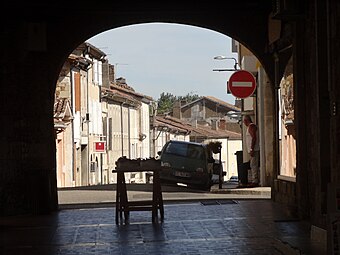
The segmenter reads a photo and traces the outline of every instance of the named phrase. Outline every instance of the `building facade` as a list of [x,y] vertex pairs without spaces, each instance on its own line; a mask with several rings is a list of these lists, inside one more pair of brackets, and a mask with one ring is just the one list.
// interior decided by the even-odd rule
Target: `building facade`
[[[107,88],[103,88],[101,92],[101,100],[103,113],[104,132],[107,142],[106,152],[103,154],[104,176],[105,183],[116,183],[116,175],[111,172],[116,167],[115,162],[121,157],[126,157],[130,159],[136,159],[138,158],[145,159],[150,157],[150,104],[154,100],[150,97],[136,92],[126,84],[124,79],[118,79]],[[137,173],[139,174],[130,173],[126,178],[126,182],[147,182],[147,178],[146,173]]]
[[[70,103],[70,109],[72,113],[72,122],[64,131],[58,134],[57,141],[57,169],[62,169],[62,174],[57,174],[63,178],[63,180],[58,180],[58,186],[68,187],[72,186],[95,185],[103,182],[102,171],[102,160],[101,151],[97,150],[96,146],[96,142],[101,141],[105,142],[105,137],[103,136],[102,115],[100,100],[100,89],[103,84],[103,63],[107,62],[105,53],[88,43],[83,43],[76,48],[70,55],[62,68],[56,87],[56,102],[61,99],[68,99]],[[63,161],[59,158],[63,155]],[[58,165],[62,162],[62,166]]]

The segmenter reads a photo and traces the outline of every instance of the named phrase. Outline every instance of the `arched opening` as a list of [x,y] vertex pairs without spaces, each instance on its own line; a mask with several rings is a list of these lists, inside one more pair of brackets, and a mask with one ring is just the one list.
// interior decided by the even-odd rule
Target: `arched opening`
[[[293,206],[298,207],[301,216],[309,219],[317,226],[326,227],[326,217],[330,212],[326,207],[327,184],[337,185],[339,167],[338,160],[338,125],[339,121],[338,106],[338,64],[336,56],[338,41],[337,11],[339,3],[332,1],[301,2],[283,7],[283,2],[274,1],[274,9],[271,1],[259,1],[246,0],[231,3],[227,6],[199,3],[186,2],[175,4],[171,2],[133,4],[129,3],[98,3],[94,6],[84,5],[79,6],[43,5],[24,3],[19,7],[12,3],[5,3],[4,12],[18,14],[8,19],[5,14],[1,17],[4,41],[2,73],[3,85],[1,105],[4,131],[2,153],[3,157],[1,185],[1,213],[5,215],[29,213],[39,214],[57,210],[55,147],[52,113],[54,98],[54,89],[61,66],[72,51],[83,41],[100,32],[126,25],[148,22],[176,22],[208,28],[231,36],[248,47],[258,58],[264,67],[269,77],[268,86],[275,86],[271,92],[274,98],[287,62],[293,53],[296,100],[297,126],[297,156],[296,201],[284,200],[279,190],[275,192],[277,201],[292,202]],[[285,180],[279,180],[277,187],[283,191],[289,191]],[[269,25],[275,19],[280,20],[281,24],[274,28]],[[272,166],[275,171],[280,168],[276,161]],[[279,109],[274,107],[271,113],[277,113]],[[278,150],[276,145],[272,144],[272,151]],[[279,134],[272,129],[273,137]],[[275,40],[268,39],[274,34]],[[84,148],[83,156],[88,155]],[[274,115],[269,113],[268,119]],[[310,126],[317,127],[313,131]]]
[[[260,62],[249,49],[240,43],[215,31],[187,25],[160,23],[138,24],[130,33],[134,33],[135,38],[126,39],[119,33],[109,36],[108,30],[75,48],[62,68],[67,74],[62,72],[57,85],[57,97],[62,93],[72,101],[74,121],[70,132],[78,131],[76,135],[71,135],[74,146],[68,169],[73,179],[67,186],[81,186],[116,183],[116,178],[112,171],[118,158],[124,156],[132,159],[157,157],[157,153],[169,139],[206,142],[224,139],[222,162],[225,173],[224,182],[239,174],[236,151],[243,151],[245,163],[250,159],[243,144],[240,123],[240,114],[251,114],[262,130],[262,154],[273,149],[269,147],[273,140],[273,123],[264,121],[266,116],[272,116],[273,98],[269,80]],[[223,36],[225,45],[204,44],[194,52],[196,41],[192,40],[185,50],[191,50],[194,61],[206,62],[210,64],[200,68],[197,72],[206,72],[216,77],[222,77],[222,80],[207,80],[202,83],[194,82],[196,91],[203,89],[204,93],[210,93],[214,87],[219,87],[219,91],[214,94],[199,94],[205,98],[190,106],[179,105],[184,109],[176,114],[175,103],[169,116],[182,119],[181,128],[171,125],[171,119],[166,120],[163,116],[154,116],[156,99],[144,93],[142,85],[137,91],[138,84],[148,84],[142,80],[144,76],[155,76],[158,72],[171,81],[167,86],[161,77],[152,86],[150,91],[158,89],[158,96],[170,89],[179,92],[184,82],[187,86],[191,82],[183,78],[182,84],[163,72],[167,69],[175,69],[181,60],[185,60],[180,49],[172,50],[174,42],[179,40],[179,36],[174,36],[171,29],[177,26],[181,28],[182,36],[192,30],[198,41],[198,31],[213,34],[217,40]],[[151,40],[146,32],[155,33],[151,28],[156,25],[160,31],[168,30],[169,38],[163,38],[173,42],[163,46],[163,51],[170,51],[170,54],[178,54],[176,62],[166,61],[166,66],[160,66],[159,59],[166,57],[162,50],[152,61],[146,61],[153,56],[150,51],[140,60],[148,65],[153,61],[157,66],[150,67],[142,73],[139,62],[130,63],[137,58],[135,41],[141,44],[142,35]],[[236,98],[226,90],[227,80],[233,72],[240,68],[250,71],[257,77],[259,94],[267,100],[266,105],[260,103],[257,92],[244,102],[238,99],[239,106],[233,105]],[[270,187],[273,176],[272,170],[274,156],[267,156],[267,161],[263,160],[260,185]],[[120,55],[118,41],[130,45],[131,51],[125,58],[116,60],[114,54]],[[132,173],[126,182],[146,183],[150,176]],[[215,128],[214,135],[204,135],[194,130],[196,125],[206,125],[211,131]],[[124,77],[116,74],[130,68],[134,70]],[[187,72],[191,76],[199,75],[192,69],[181,73],[182,77]],[[229,116],[229,112],[236,110],[239,114],[236,119]],[[221,61],[217,58],[219,54],[231,56]],[[94,45],[98,36],[102,36],[102,44]],[[215,116],[206,117],[204,114],[212,109]],[[128,83],[129,79],[128,75],[134,75],[134,84]],[[102,142],[105,147],[103,151],[95,147]],[[203,54],[205,59],[199,57],[199,51],[208,51]],[[177,96],[183,96],[192,90],[186,90]],[[145,26],[143,34],[136,28]],[[93,162],[92,155],[101,160]],[[126,31],[130,30],[135,26],[127,26]],[[151,45],[149,50],[155,50],[155,45]],[[269,164],[267,173],[264,164]],[[165,37],[166,32],[157,36]],[[147,121],[151,116],[154,122]],[[194,65],[187,61],[185,65]],[[269,128],[269,135],[265,132]],[[187,127],[184,122],[190,123]],[[87,154],[91,155],[89,161]]]
[[[206,6],[198,5],[193,8],[184,4],[180,9],[189,11],[190,15],[184,15],[180,12],[176,15],[171,11],[160,10],[154,7],[149,9],[145,6],[135,6],[136,12],[132,11],[123,7],[118,10],[110,7],[105,14],[92,11],[93,16],[87,19],[79,18],[78,20],[73,16],[64,15],[58,8],[52,9],[45,7],[51,15],[63,16],[64,23],[74,24],[77,28],[70,26],[57,25],[42,18],[41,23],[30,22],[27,27],[27,33],[31,33],[27,48],[23,49],[24,53],[28,52],[29,56],[30,69],[49,74],[42,77],[35,72],[23,69],[19,71],[27,78],[34,88],[42,88],[38,90],[32,90],[27,87],[23,93],[26,99],[30,98],[49,98],[42,104],[32,104],[29,112],[38,112],[35,116],[36,121],[31,121],[27,114],[22,118],[27,118],[27,125],[32,125],[30,132],[32,132],[31,137],[39,137],[39,141],[49,148],[45,150],[46,154],[41,161],[32,159],[33,164],[29,164],[35,169],[46,169],[46,175],[49,191],[36,193],[49,193],[52,199],[39,205],[48,211],[56,209],[55,170],[55,150],[53,124],[51,114],[54,96],[54,88],[64,61],[77,46],[85,40],[98,33],[109,29],[126,25],[157,21],[178,22],[208,28],[221,33],[230,35],[251,49],[266,69],[269,77],[274,77],[272,56],[263,50],[267,43],[267,19],[272,7],[268,4],[259,5],[247,3],[242,10],[245,15],[239,15],[235,12],[228,15],[228,22],[224,21],[226,13],[214,7],[210,10],[215,14],[213,19],[206,19],[206,16],[202,16],[202,10],[206,11]],[[41,15],[31,8],[32,13],[20,12],[27,18]],[[88,157],[88,153],[85,148],[80,147],[82,158]],[[253,29],[249,29],[249,17],[251,17],[251,25]],[[56,39],[63,36],[63,44]],[[28,204],[23,210],[32,210]],[[25,64],[28,58],[20,58]],[[143,16],[135,15],[142,10]],[[45,42],[44,38],[48,35],[49,39]],[[17,45],[12,38],[13,47]],[[237,10],[241,6],[234,4]],[[72,173],[77,173],[76,167]],[[123,16],[120,12],[127,12]],[[96,6],[97,10],[103,7]],[[29,200],[35,199],[33,195]],[[42,127],[49,127],[42,130]],[[31,183],[26,185],[35,185]]]

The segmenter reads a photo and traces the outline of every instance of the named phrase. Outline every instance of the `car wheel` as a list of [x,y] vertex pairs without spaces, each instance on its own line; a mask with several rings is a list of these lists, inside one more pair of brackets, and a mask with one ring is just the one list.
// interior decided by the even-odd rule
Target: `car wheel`
[[201,185],[200,184],[200,189],[207,191],[210,190],[210,189],[213,184],[212,179],[211,181],[211,177],[207,182]]

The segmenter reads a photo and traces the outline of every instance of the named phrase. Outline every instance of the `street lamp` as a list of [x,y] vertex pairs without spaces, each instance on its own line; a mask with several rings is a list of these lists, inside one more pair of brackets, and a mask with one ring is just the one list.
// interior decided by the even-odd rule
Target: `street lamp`
[[237,112],[230,110],[232,111],[228,111],[226,114],[226,116],[237,121],[238,124],[241,124],[242,118],[242,114],[241,112]]
[[230,110],[232,111],[228,111],[226,114],[227,116],[235,119],[240,119],[241,117],[241,112],[237,112]]
[[214,59],[217,60],[222,60],[229,59],[225,56],[219,55],[220,56],[215,56]]
[[215,56],[214,59],[217,60],[223,60],[230,59],[234,60],[234,69],[213,69],[213,71],[220,71],[218,72],[225,71],[236,71],[240,69],[237,69],[237,65],[240,65],[237,62],[236,58],[223,56],[219,55],[220,56]]

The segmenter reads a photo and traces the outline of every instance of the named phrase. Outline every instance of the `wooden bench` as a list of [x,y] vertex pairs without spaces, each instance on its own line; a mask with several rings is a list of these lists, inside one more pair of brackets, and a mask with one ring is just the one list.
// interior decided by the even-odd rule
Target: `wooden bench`
[[[116,224],[123,220],[123,214],[125,219],[125,223],[127,223],[129,219],[130,211],[152,211],[152,222],[156,222],[158,218],[158,212],[159,210],[161,221],[165,220],[164,219],[164,209],[163,202],[162,193],[159,175],[159,171],[161,170],[160,162],[153,160],[129,160],[124,157],[118,159],[116,163],[117,167],[112,172],[117,174],[116,202]],[[153,172],[153,178],[152,201],[128,201],[127,190],[125,179],[125,173],[129,172]]]

